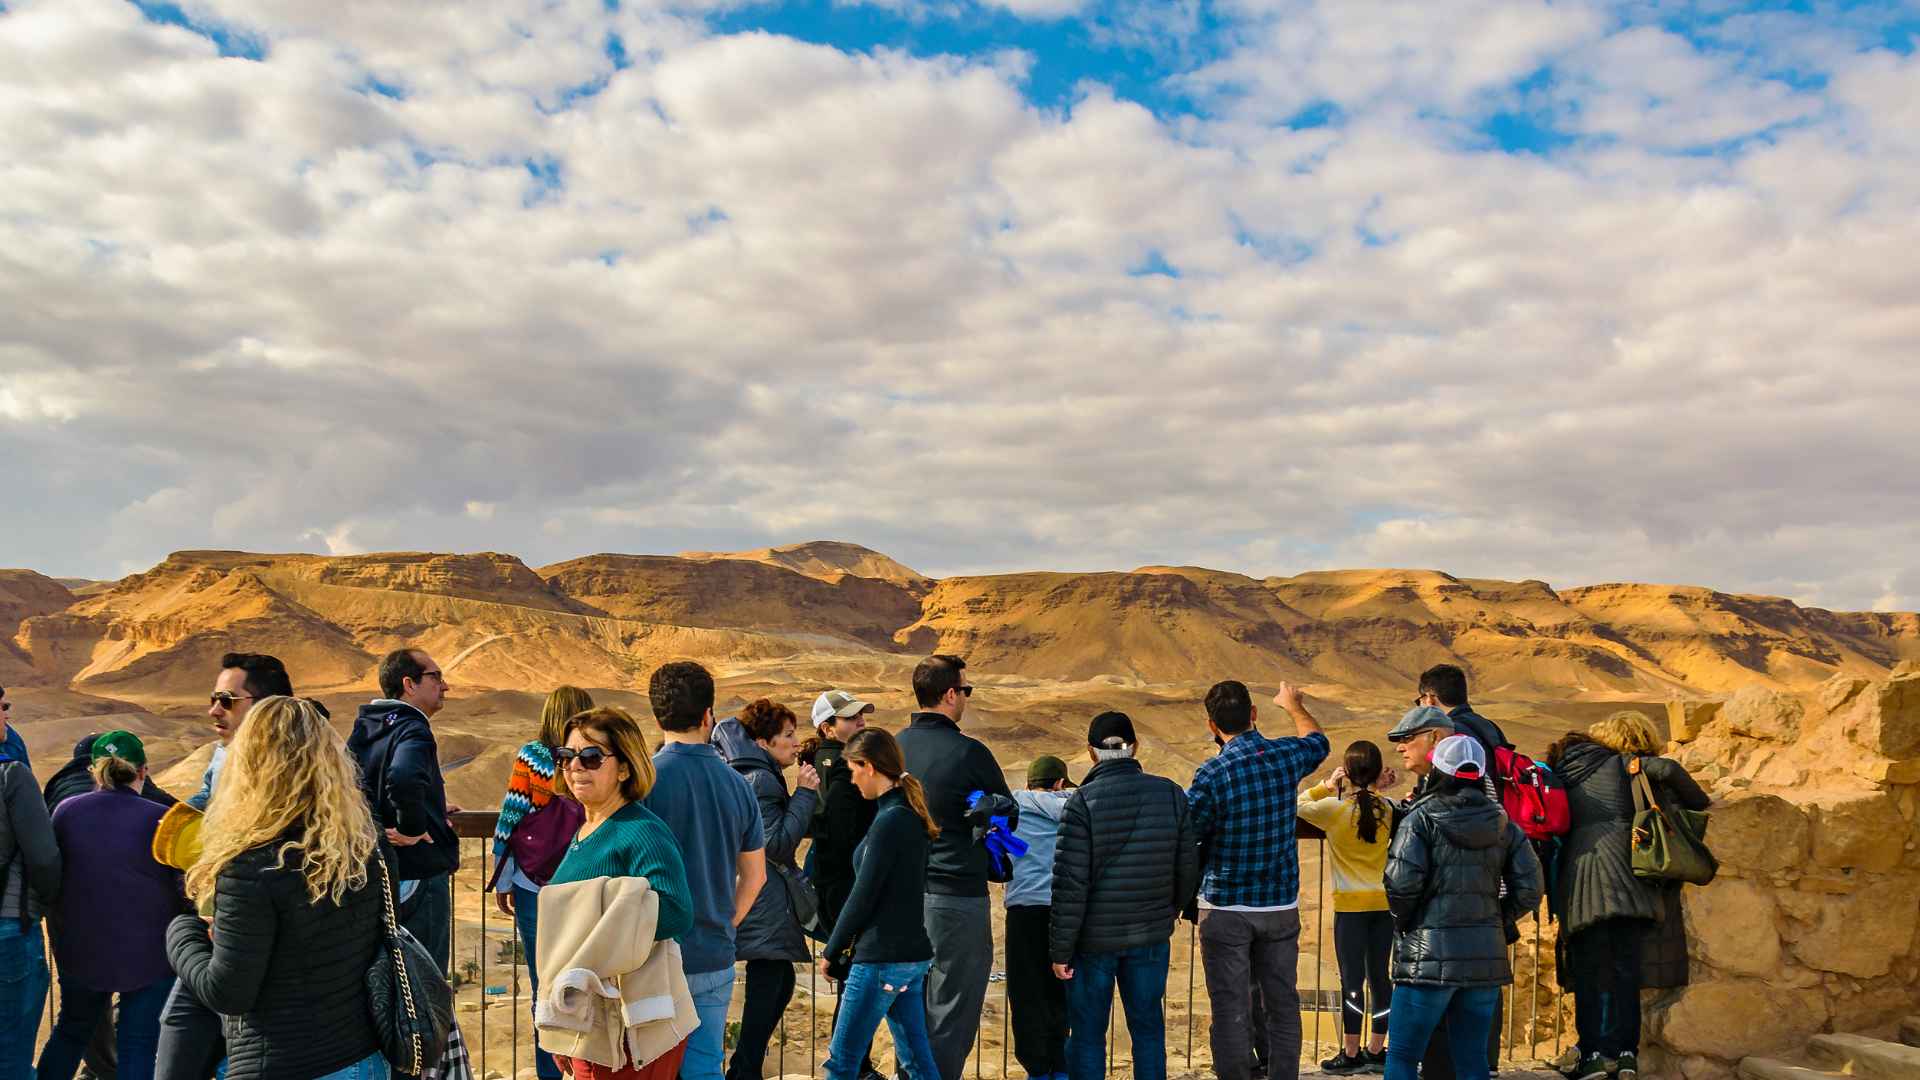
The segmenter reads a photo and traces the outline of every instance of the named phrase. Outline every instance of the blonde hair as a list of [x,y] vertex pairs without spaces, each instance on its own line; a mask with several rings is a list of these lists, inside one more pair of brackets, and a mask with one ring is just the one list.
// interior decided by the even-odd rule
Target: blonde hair
[[255,703],[234,739],[202,829],[203,851],[186,876],[188,895],[199,901],[213,894],[219,874],[242,853],[279,841],[276,868],[284,868],[292,852],[299,851],[309,898],[315,902],[329,898],[336,904],[367,883],[378,835],[353,762],[342,740],[311,702],[287,696],[272,696]]
[[1589,726],[1588,734],[1597,742],[1616,752],[1629,755],[1656,755],[1661,748],[1660,737],[1645,714],[1635,710],[1620,710]]
[[[631,801],[640,801],[649,794],[655,782],[655,772],[643,731],[630,713],[616,707],[600,707],[576,715],[567,720],[564,731],[567,736],[578,729],[611,751],[614,758],[628,766],[629,776],[621,785],[621,795]],[[570,798],[574,797],[565,780],[566,768],[555,768],[554,791]]]
[[554,689],[546,699],[541,716],[539,741],[551,748],[564,745],[569,719],[594,707],[593,699],[585,690],[569,685],[562,685]]
[[131,788],[140,780],[140,767],[122,758],[107,754],[91,764],[90,771],[97,788]]

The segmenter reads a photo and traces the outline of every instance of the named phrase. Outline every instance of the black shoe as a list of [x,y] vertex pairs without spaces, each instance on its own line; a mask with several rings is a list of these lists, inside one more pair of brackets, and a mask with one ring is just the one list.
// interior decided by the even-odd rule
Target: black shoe
[[1269,1070],[1266,1062],[1257,1060],[1251,1065],[1249,1075],[1251,1080],[1268,1080],[1269,1076]]
[[1366,1070],[1369,1063],[1364,1051],[1359,1055],[1350,1056],[1343,1050],[1332,1058],[1320,1062],[1321,1071],[1334,1075],[1353,1075]]
[[1377,1073],[1384,1073],[1387,1057],[1384,1047],[1379,1053],[1363,1049],[1362,1056],[1365,1060],[1367,1065],[1367,1071]]
[[1617,1080],[1637,1080],[1638,1076],[1637,1059],[1637,1053],[1629,1052],[1619,1055],[1613,1062],[1613,1070]]
[[1584,1055],[1575,1069],[1567,1074],[1571,1080],[1609,1080],[1613,1070],[1609,1062],[1598,1053]]

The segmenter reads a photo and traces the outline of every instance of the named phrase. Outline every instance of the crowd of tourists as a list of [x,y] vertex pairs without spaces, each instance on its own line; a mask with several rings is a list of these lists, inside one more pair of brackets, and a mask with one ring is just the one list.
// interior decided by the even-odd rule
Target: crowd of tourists
[[[917,708],[895,734],[874,726],[875,707],[838,688],[813,698],[806,734],[791,707],[763,698],[718,721],[713,675],[691,661],[661,665],[647,685],[659,746],[631,714],[564,685],[548,695],[534,739],[517,749],[493,840],[493,902],[517,923],[532,991],[539,1077],[757,1080],[805,962],[837,989],[825,1073],[836,1080],[879,1080],[872,1043],[883,1021],[908,1080],[962,1080],[994,971],[990,883],[1004,883],[1006,982],[1015,1056],[1030,1078],[1101,1078],[1116,996],[1139,1080],[1167,1075],[1163,1004],[1177,923],[1195,921],[1210,1006],[1212,1067],[1221,1080],[1293,1080],[1301,1058],[1299,822],[1326,836],[1344,1039],[1324,1071],[1482,1080],[1496,1067],[1501,987],[1512,981],[1508,948],[1543,896],[1560,924],[1561,976],[1575,997],[1579,1044],[1559,1065],[1572,1080],[1636,1080],[1641,988],[1685,982],[1685,941],[1677,885],[1640,875],[1630,852],[1632,822],[1646,800],[1699,810],[1708,802],[1639,712],[1623,712],[1559,740],[1536,765],[1469,704],[1465,672],[1444,664],[1422,674],[1415,703],[1385,734],[1413,788],[1394,800],[1401,778],[1374,741],[1354,741],[1323,776],[1333,748],[1297,688],[1282,683],[1267,719],[1243,682],[1217,682],[1199,710],[1218,749],[1184,785],[1145,770],[1134,720],[1109,710],[1088,723],[1080,782],[1063,756],[1035,757],[1018,792],[988,747],[963,729],[975,687],[961,657],[925,658],[911,674]],[[207,712],[218,739],[198,790],[180,804],[152,783],[142,740],[125,730],[89,735],[42,789],[16,729],[0,741],[0,1076],[67,1080],[82,1064],[132,1080],[383,1078],[397,1073],[373,979],[393,942],[410,935],[446,973],[453,917],[449,878],[461,861],[433,729],[449,680],[425,650],[397,649],[379,665],[380,691],[343,739],[271,655],[229,653],[216,672]],[[1520,770],[1554,793],[1565,820],[1547,829],[1518,785]],[[60,983],[52,1033],[33,1061],[49,976],[41,919]],[[729,1015],[741,971],[739,1020],[728,1055]]]

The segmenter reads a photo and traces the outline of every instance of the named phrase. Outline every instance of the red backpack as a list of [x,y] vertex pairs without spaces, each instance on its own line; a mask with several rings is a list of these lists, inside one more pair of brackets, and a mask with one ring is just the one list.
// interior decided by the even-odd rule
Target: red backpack
[[1542,840],[1564,835],[1570,830],[1571,820],[1569,800],[1564,786],[1551,769],[1508,747],[1499,747],[1494,752],[1494,772],[1503,808],[1509,817],[1530,840]]

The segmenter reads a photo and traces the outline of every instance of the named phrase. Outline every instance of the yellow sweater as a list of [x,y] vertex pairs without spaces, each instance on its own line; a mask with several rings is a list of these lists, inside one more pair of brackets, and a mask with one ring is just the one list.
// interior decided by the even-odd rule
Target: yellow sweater
[[1383,885],[1384,874],[1392,833],[1391,808],[1383,797],[1375,841],[1368,845],[1358,835],[1358,807],[1353,800],[1339,798],[1331,787],[1321,784],[1310,789],[1297,812],[1300,818],[1320,828],[1326,835],[1334,886],[1334,911],[1339,912],[1385,911],[1389,908]]

